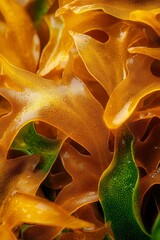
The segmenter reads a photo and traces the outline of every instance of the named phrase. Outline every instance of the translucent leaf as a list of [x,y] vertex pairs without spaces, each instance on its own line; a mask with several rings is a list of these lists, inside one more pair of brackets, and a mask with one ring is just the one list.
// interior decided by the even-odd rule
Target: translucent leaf
[[[112,21],[113,23],[113,19],[102,12],[91,12],[88,16],[88,13],[83,13],[78,15],[70,11],[69,14],[63,15],[63,18],[57,18],[56,19],[54,15],[49,15],[45,17],[45,19],[50,31],[50,37],[49,41],[43,51],[41,56],[39,70],[38,68],[38,73],[43,76],[47,74],[52,70],[58,67],[59,68],[64,68],[65,65],[68,59],[68,54],[70,50],[73,45],[73,40],[70,35],[68,31],[77,31],[81,33],[87,32],[94,29],[98,29],[105,30],[106,28],[106,21],[107,23],[107,27]],[[75,17],[76,19],[76,25],[75,22]]]
[[142,10],[138,10],[137,8],[137,10],[130,13],[129,19],[133,21],[136,21],[144,23],[152,27],[159,36],[160,36],[160,32],[159,21],[160,8],[156,9],[155,9],[148,11]]
[[0,53],[2,54],[16,66],[20,67],[21,68],[25,68],[25,67],[23,63],[20,58],[14,50],[9,42],[9,41],[6,40],[2,34],[0,34]]
[[69,49],[70,49],[70,41],[66,47],[65,46],[64,41],[63,43],[64,45],[62,45],[62,39],[66,41],[67,35],[68,35],[64,30],[64,25],[62,19],[58,18],[54,18],[56,17],[53,15],[48,15],[44,18],[46,22],[49,29],[49,33],[50,35],[49,40],[47,44],[43,50],[41,55],[39,67],[38,72],[42,77],[48,73],[60,64],[60,62],[64,60]]
[[3,74],[8,74],[2,76],[1,82],[0,94],[12,104],[12,111],[8,114],[0,118],[0,131],[1,145],[4,148],[0,148],[1,155],[5,156],[13,140],[20,129],[29,122],[38,120],[49,124],[57,128],[67,135],[66,136],[71,138],[87,149],[94,158],[99,160],[101,166],[106,166],[107,162],[108,162],[106,153],[109,153],[107,144],[108,140],[108,131],[102,118],[103,114],[103,109],[91,94],[82,82],[69,73],[64,76],[64,83],[60,82],[56,82],[42,78],[32,73],[16,68],[8,63],[2,56],[0,59],[0,63],[3,68]]
[[24,7],[25,7],[29,4],[33,2],[35,0],[16,0],[16,2],[17,2]]
[[2,39],[0,41],[2,45],[2,52],[6,58],[19,67],[25,68],[31,71],[35,71],[36,69],[39,57],[40,49],[39,50],[40,45],[38,36],[33,26],[33,24],[29,16],[24,8],[19,4],[15,1],[11,0],[2,0],[4,1],[0,1],[0,10],[5,20],[7,28],[5,34],[1,37]]
[[159,77],[154,76],[151,71],[151,65],[153,61],[150,57],[138,54],[136,54],[128,60],[127,65],[128,70],[128,74],[125,80],[120,83],[114,90],[108,102],[105,110],[104,117],[106,124],[111,128],[117,128],[121,126],[131,115],[135,109],[140,100],[145,96],[156,91],[160,90],[160,86]]
[[70,212],[74,212],[77,209],[86,204],[97,201],[98,199],[98,185],[99,179],[101,175],[105,168],[105,166],[102,170],[102,167],[98,161],[90,156],[79,154],[72,146],[68,145],[64,144],[66,145],[62,148],[61,155],[62,161],[66,170],[72,177],[73,181],[62,189],[58,195],[55,201],[57,203],[63,207],[65,209]]
[[110,222],[114,235],[115,239],[150,239],[150,236],[146,232],[141,221],[138,202],[139,202],[138,196],[139,186],[139,176],[137,166],[135,165],[133,143],[133,139],[129,132],[126,132],[126,130],[123,130],[121,135],[119,132],[116,141],[116,148],[113,159],[110,165],[104,172],[100,180],[99,189],[99,195],[102,206],[104,213],[104,217],[106,222]]
[[[64,229],[61,233],[62,228],[55,228],[40,226],[33,226],[27,229],[24,236],[25,236],[25,240],[36,239],[37,235],[39,240],[41,240],[46,239],[44,240],[54,239],[57,235],[57,239],[68,239],[70,236],[70,239],[74,238],[77,240],[81,239],[92,240],[102,240],[103,238],[107,233],[112,234],[111,231],[110,226],[107,224],[102,223],[98,218],[98,214],[91,204],[84,206],[74,213],[74,216],[77,218],[83,219],[83,220],[91,222],[95,225],[90,228],[76,229],[72,231],[68,231],[67,232],[69,232],[68,235],[65,231],[70,229]],[[40,232],[40,235],[35,233]]]
[[156,31],[158,35],[160,35],[159,18],[160,9],[160,5],[158,1],[156,0],[149,2],[151,1],[140,1],[135,3],[134,1],[120,1],[116,0],[109,2],[104,0],[100,0],[95,2],[94,0],[84,0],[80,1],[76,0],[77,1],[66,2],[66,3],[62,1],[62,3],[59,8],[56,15],[60,15],[65,13],[71,10],[76,13],[79,14],[85,12],[90,12],[94,10],[102,10],[106,13],[118,18],[125,20],[129,20],[144,23],[150,26]]
[[38,197],[35,197],[24,194],[19,193],[15,193],[12,197],[9,202],[6,206],[7,210],[3,217],[3,222],[7,224],[10,228],[13,228],[19,225],[24,222],[27,223],[34,223],[38,224],[54,226],[58,226],[70,228],[84,228],[84,227],[88,228],[93,226],[92,224],[82,220],[78,219],[75,218],[71,216],[60,207],[54,203],[52,203],[48,201]]
[[160,7],[160,5],[159,1],[155,0],[151,1],[137,1],[139,2],[124,0],[115,0],[109,1],[103,0],[99,0],[95,2],[95,0],[84,0],[78,1],[80,0],[70,1],[66,1],[60,0],[60,9],[58,9],[58,14],[63,14],[70,9],[76,13],[80,13],[93,10],[102,10],[108,14],[110,14],[118,18],[128,20],[132,11],[141,10],[150,10],[155,9]]
[[132,47],[128,49],[129,52],[134,54],[135,53],[143,54],[159,60],[160,60],[160,52],[159,48],[155,48],[143,47]]
[[109,40],[105,43],[101,43],[97,41],[89,36],[82,34],[72,33],[73,38],[78,51],[85,65],[92,76],[97,79],[97,80],[105,89],[109,96],[113,92],[114,88],[124,79],[126,78],[127,73],[126,64],[129,57],[127,50],[128,46],[132,45],[132,43],[136,41],[134,40],[144,38],[144,34],[141,30],[136,28],[131,25],[131,26],[119,22],[116,24],[108,26],[107,33],[109,36]]
[[7,201],[10,196],[15,192],[18,191],[23,192],[34,195],[39,187],[41,182],[44,176],[40,173],[34,173],[35,168],[39,161],[39,157],[37,156],[22,156],[24,157],[20,157],[8,160],[4,159],[1,159],[0,166],[0,174],[1,172],[0,181],[0,191],[1,195],[0,196],[0,200],[1,204],[5,201]]

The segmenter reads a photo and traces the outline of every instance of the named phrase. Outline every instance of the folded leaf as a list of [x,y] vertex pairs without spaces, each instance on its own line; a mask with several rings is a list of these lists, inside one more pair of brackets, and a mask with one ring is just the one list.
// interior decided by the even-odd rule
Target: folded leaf
[[159,48],[155,48],[143,47],[144,46],[140,47],[141,46],[137,47],[130,47],[128,50],[129,52],[134,54],[137,53],[146,55],[152,57],[152,58],[160,60],[160,52]]
[[154,76],[150,69],[153,61],[150,57],[138,54],[136,54],[128,60],[127,64],[128,72],[127,78],[119,84],[114,90],[108,102],[105,110],[104,117],[106,123],[109,128],[117,128],[121,126],[131,115],[135,109],[140,100],[147,95],[156,91],[160,90],[160,84],[159,77]]
[[130,13],[133,11],[140,10],[152,10],[160,7],[160,5],[159,1],[155,0],[151,1],[139,1],[135,3],[134,1],[123,0],[114,0],[110,1],[102,0],[97,0],[95,3],[95,0],[79,0],[69,1],[59,0],[60,4],[60,7],[57,12],[59,14],[63,14],[70,9],[76,13],[89,12],[87,11],[96,10],[102,10],[108,14],[110,14],[118,18],[126,20],[129,20]]
[[[2,0],[4,1],[0,1],[0,10],[6,22],[7,27],[5,36],[3,36],[4,40],[2,41],[6,41],[5,46],[6,48],[8,45],[8,50],[10,54],[6,53],[5,56],[9,60],[14,64],[20,63],[20,65],[18,64],[17,66],[25,68],[31,71],[35,71],[37,66],[40,51],[39,46],[40,45],[38,36],[35,30],[32,22],[29,16],[24,8],[14,0]],[[7,50],[2,49],[3,53],[7,52]],[[13,55],[15,56],[12,56],[12,52],[14,52]],[[17,59],[18,57],[19,61]],[[22,63],[19,62],[21,61]]]
[[1,142],[0,153],[5,157],[11,144],[17,133],[23,126],[32,121],[40,121],[45,122],[57,128],[88,150],[88,151],[95,159],[99,159],[100,164],[103,170],[108,162],[106,153],[109,153],[108,148],[108,135],[109,133],[102,118],[103,114],[103,109],[99,102],[93,97],[86,87],[83,82],[82,82],[71,74],[64,75],[64,83],[46,79],[40,77],[32,73],[16,68],[9,64],[1,55],[0,59],[0,63],[3,68],[3,75],[1,76],[0,87],[0,94],[12,104],[12,111],[8,114],[0,118],[0,134]]
[[13,228],[19,225],[24,222],[27,223],[34,223],[38,224],[54,226],[58,226],[76,229],[77,228],[89,228],[93,226],[93,224],[87,222],[79,219],[77,219],[71,216],[60,207],[54,203],[52,203],[48,201],[38,197],[35,197],[24,194],[19,193],[15,193],[10,200],[6,206],[7,210],[2,219],[3,219],[3,223],[7,224],[10,228]]
[[72,179],[73,179],[71,183],[70,183],[61,190],[56,199],[55,202],[63,207],[63,208],[72,213],[73,212],[84,205],[88,204],[92,202],[96,202],[98,199],[98,182],[101,175],[103,171],[99,163],[99,161],[97,161],[90,156],[80,154],[71,146],[67,144],[66,143],[62,149],[61,154],[62,161],[67,172],[71,175]]
[[158,9],[153,9],[149,11],[142,10],[138,10],[137,8],[137,10],[130,13],[129,20],[141,22],[146,24],[152,27],[159,36],[160,36],[160,30],[159,21],[158,17],[160,13],[160,8],[156,8]]
[[[107,26],[111,23],[116,21],[113,18],[107,15],[102,12],[91,12],[88,16],[88,13],[83,13],[78,15],[70,11],[69,14],[63,15],[63,19],[62,17],[55,18],[55,16],[53,15],[49,15],[45,17],[46,22],[49,28],[50,33],[50,37],[49,41],[43,51],[41,56],[39,70],[38,68],[38,73],[42,76],[46,75],[47,74],[52,70],[58,68],[64,68],[64,65],[65,66],[69,56],[68,57],[69,52],[73,45],[73,40],[70,35],[68,31],[73,31],[82,33],[87,32],[91,30],[98,29],[103,31],[104,29],[104,32],[106,28],[106,24],[107,22]],[[76,19],[76,25],[75,22],[75,17]]]
[[[67,54],[69,49],[70,49],[70,41],[68,41],[67,36],[68,35],[64,29],[64,24],[62,19],[60,18],[55,18],[55,16],[53,15],[46,15],[44,19],[46,22],[49,29],[49,33],[50,35],[49,40],[47,44],[43,50],[41,55],[38,72],[41,76],[43,76],[47,74],[56,67],[64,61],[65,61],[65,58],[69,59],[68,58]],[[63,41],[63,46],[62,44],[62,40],[65,41],[67,42],[65,43]],[[68,43],[67,46],[65,46],[66,44],[67,43]]]

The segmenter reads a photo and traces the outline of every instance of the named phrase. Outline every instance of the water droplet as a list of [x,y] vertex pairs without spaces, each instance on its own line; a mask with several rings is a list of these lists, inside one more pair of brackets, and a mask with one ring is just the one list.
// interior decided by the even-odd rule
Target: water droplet
[[158,173],[160,173],[160,167],[155,171]]
[[113,122],[114,125],[119,125],[120,124],[125,120],[126,120],[129,114],[129,108],[131,104],[131,102],[127,102],[129,103],[126,103],[122,109],[121,109],[119,113],[116,113],[118,114],[114,117]]
[[156,173],[153,173],[151,174],[150,175],[153,180],[156,176]]
[[142,119],[146,116],[143,114],[139,114],[139,118]]

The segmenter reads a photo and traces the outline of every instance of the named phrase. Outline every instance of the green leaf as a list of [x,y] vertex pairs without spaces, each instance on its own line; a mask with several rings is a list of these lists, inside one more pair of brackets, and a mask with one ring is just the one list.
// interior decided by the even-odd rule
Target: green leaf
[[110,236],[108,235],[106,236],[105,236],[104,240],[111,240]]
[[156,219],[154,224],[152,228],[152,235],[151,233],[152,238],[150,239],[155,240],[159,240],[160,238],[160,214],[159,214]]
[[19,150],[25,153],[26,154],[31,155],[35,154],[36,155],[40,155],[41,157],[40,161],[36,167],[36,170],[41,170],[46,173],[49,171],[57,157],[59,153],[62,144],[62,140],[56,139],[55,140],[49,139],[37,133],[34,127],[34,123],[29,123],[21,129],[12,144],[11,149],[15,150]]
[[138,195],[139,189],[139,174],[138,169],[135,163],[133,149],[133,138],[131,134],[127,131],[123,131],[117,134],[115,152],[112,162],[109,167],[105,171],[100,179],[99,188],[99,194],[100,200],[104,213],[105,221],[111,223],[111,227],[114,234],[115,240],[146,240],[150,239],[150,235],[146,232],[142,223],[140,216],[138,203],[139,203]]
[[24,224],[22,225],[20,231],[21,229],[21,234],[23,237],[24,232],[30,227],[35,225],[28,224]]
[[52,5],[55,1],[56,0],[35,0],[35,21],[37,25],[38,25],[43,17],[48,11]]

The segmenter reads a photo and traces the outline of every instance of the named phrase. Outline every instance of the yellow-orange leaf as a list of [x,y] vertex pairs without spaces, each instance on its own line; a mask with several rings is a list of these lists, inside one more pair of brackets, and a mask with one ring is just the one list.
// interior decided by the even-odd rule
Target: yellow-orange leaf
[[3,223],[7,224],[10,228],[13,228],[25,222],[26,223],[33,223],[52,226],[57,226],[76,229],[77,228],[89,228],[93,226],[93,224],[87,222],[79,219],[77,219],[71,216],[60,207],[54,203],[52,203],[46,200],[42,199],[38,197],[35,197],[24,194],[19,193],[15,193],[7,205],[7,210],[3,217]]

